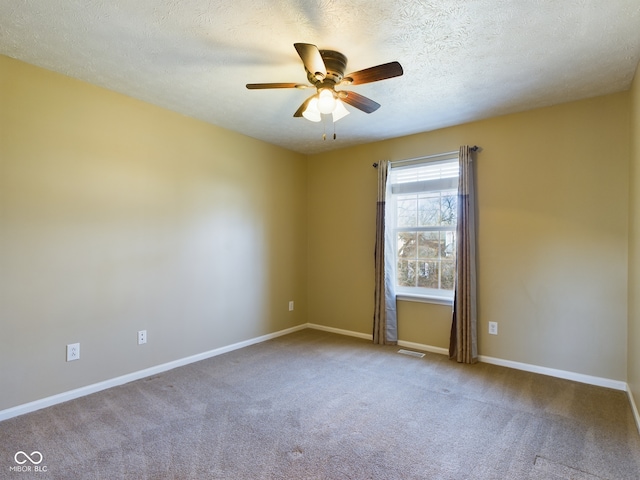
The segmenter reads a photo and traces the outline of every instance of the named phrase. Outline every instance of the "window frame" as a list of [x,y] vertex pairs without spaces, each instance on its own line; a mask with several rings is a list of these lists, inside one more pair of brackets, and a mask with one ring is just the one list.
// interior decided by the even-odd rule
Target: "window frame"
[[[454,290],[447,290],[439,288],[415,287],[402,286],[398,285],[397,271],[399,262],[398,253],[398,233],[403,231],[410,232],[453,232],[455,238],[457,230],[457,217],[454,225],[410,226],[398,227],[397,200],[403,195],[415,195],[418,202],[420,193],[435,192],[455,192],[457,202],[457,194],[459,170],[455,176],[449,174],[445,178],[420,179],[420,175],[416,181],[395,181],[400,172],[423,167],[436,167],[442,165],[452,168],[454,164],[458,168],[458,152],[449,154],[442,155],[435,159],[419,159],[411,161],[392,163],[389,173],[386,198],[387,205],[386,228],[391,229],[390,236],[393,240],[393,272],[394,286],[397,300],[446,305],[452,305],[454,300]],[[438,261],[442,262],[441,252],[439,252]],[[454,241],[454,269],[455,267],[455,240]]]

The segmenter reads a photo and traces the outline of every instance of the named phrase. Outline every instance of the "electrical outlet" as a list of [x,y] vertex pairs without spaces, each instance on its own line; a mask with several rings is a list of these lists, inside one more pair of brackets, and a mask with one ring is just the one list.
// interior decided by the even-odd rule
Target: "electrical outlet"
[[494,335],[498,335],[498,323],[496,322],[489,322],[489,334]]
[[294,309],[294,301],[289,301],[289,311],[293,311]]
[[147,334],[146,330],[140,330],[142,331],[138,331],[138,344],[141,345],[146,343],[147,341]]
[[66,355],[67,353],[66,360],[67,362],[77,360],[80,358],[80,346],[79,342],[74,344],[68,344],[66,347]]

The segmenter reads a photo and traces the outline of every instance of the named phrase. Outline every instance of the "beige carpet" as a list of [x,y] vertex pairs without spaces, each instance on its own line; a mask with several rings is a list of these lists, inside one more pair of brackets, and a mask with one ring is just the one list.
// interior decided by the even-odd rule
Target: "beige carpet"
[[[463,366],[433,353],[420,358],[397,354],[398,347],[381,347],[362,340],[311,330],[305,330],[0,423],[0,478],[113,479],[355,479],[515,479],[640,479],[640,440],[626,395],[621,392],[484,364]],[[33,467],[31,472],[15,471],[18,465]]]

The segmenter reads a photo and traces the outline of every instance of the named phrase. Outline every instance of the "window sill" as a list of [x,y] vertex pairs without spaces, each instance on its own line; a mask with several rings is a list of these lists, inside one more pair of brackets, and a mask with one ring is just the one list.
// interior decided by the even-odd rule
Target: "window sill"
[[453,298],[449,297],[446,297],[427,295],[410,294],[404,293],[396,294],[396,300],[423,303],[428,303],[433,304],[453,306]]

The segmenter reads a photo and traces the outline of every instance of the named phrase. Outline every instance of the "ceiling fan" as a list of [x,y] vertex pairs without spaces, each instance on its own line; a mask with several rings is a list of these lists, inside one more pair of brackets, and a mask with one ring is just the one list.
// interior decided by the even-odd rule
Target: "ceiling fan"
[[345,75],[347,58],[339,52],[331,50],[319,50],[316,45],[304,43],[295,43],[294,46],[304,65],[310,85],[293,83],[259,83],[247,84],[246,88],[253,89],[294,88],[303,89],[316,87],[317,93],[306,99],[294,114],[294,117],[303,117],[315,122],[321,121],[323,114],[332,114],[334,123],[350,113],[341,102],[346,103],[366,113],[371,113],[377,110],[381,105],[376,102],[355,92],[344,90],[336,90],[337,86],[365,84],[403,75],[402,66],[397,61],[379,65]]

